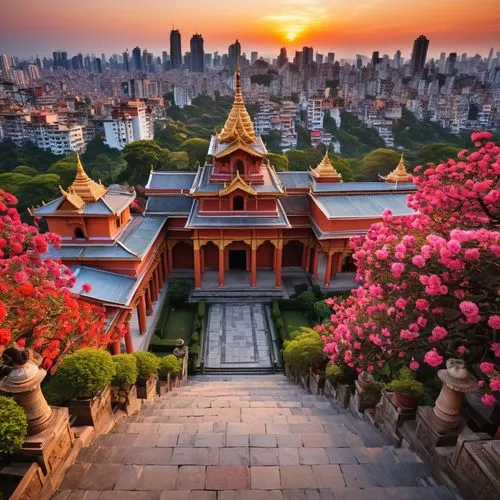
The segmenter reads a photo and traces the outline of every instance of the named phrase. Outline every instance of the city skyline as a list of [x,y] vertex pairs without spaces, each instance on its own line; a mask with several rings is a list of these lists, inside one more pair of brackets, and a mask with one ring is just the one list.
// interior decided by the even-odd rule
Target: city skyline
[[55,50],[65,50],[72,53],[121,53],[126,47],[130,51],[137,45],[157,54],[169,49],[170,30],[174,27],[180,31],[187,49],[192,34],[201,33],[205,41],[205,52],[226,52],[229,45],[237,38],[242,46],[242,53],[257,50],[265,57],[276,57],[280,47],[285,46],[291,52],[305,45],[310,46],[321,52],[334,51],[339,57],[352,58],[358,53],[369,56],[373,50],[391,54],[399,48],[405,58],[410,56],[414,39],[423,32],[431,41],[428,57],[438,57],[440,52],[461,52],[486,54],[490,48],[500,46],[500,11],[495,0],[481,0],[475,5],[474,24],[469,23],[469,2],[444,0],[438,4],[424,0],[415,5],[410,1],[380,0],[361,1],[353,8],[338,0],[281,0],[271,7],[262,0],[235,7],[229,0],[219,0],[214,4],[196,0],[176,6],[174,16],[169,2],[150,0],[147,8],[140,9],[130,0],[110,0],[104,5],[96,0],[90,0],[80,5],[77,15],[61,8],[64,4],[59,0],[49,0],[42,3],[31,0],[4,0],[0,25],[0,52],[20,57],[49,56]]

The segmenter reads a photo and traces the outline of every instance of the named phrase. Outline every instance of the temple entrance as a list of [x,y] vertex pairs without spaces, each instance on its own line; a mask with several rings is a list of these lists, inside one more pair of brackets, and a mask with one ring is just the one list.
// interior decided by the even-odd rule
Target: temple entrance
[[246,254],[247,254],[246,250],[229,250],[229,270],[246,270],[247,266],[246,265]]

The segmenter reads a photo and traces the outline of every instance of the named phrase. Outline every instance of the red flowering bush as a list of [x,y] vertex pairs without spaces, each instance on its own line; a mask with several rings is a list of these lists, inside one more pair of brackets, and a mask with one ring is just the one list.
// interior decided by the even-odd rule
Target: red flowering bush
[[[57,249],[60,245],[60,238],[53,233],[40,234],[37,227],[21,222],[19,214],[15,208],[17,201],[14,196],[0,190],[0,349],[15,343],[19,346],[32,347],[42,355],[44,368],[49,369],[63,354],[82,347],[98,347],[107,346],[109,342],[119,337],[121,332],[106,332],[104,328],[105,318],[103,308],[78,300],[78,296],[70,292],[75,280],[70,270],[58,260],[43,257],[50,243]],[[88,285],[85,291],[91,291]]]
[[345,301],[327,300],[333,311],[329,324],[315,326],[321,334],[331,361],[340,361],[360,371],[364,369],[370,372],[383,368],[388,362],[394,369],[404,364],[417,371],[421,363],[440,368],[448,357],[463,357],[470,365],[480,363],[479,368],[484,377],[482,384],[487,391],[483,397],[484,404],[494,404],[494,393],[500,391],[500,310],[499,290],[500,280],[499,185],[500,163],[500,147],[489,140],[492,134],[483,132],[471,135],[477,150],[459,152],[458,161],[450,160],[427,170],[413,179],[418,188],[417,192],[409,196],[408,205],[417,211],[415,215],[395,218],[388,210],[384,213],[382,222],[372,225],[366,236],[353,238],[351,242],[357,267],[357,279],[361,284]]

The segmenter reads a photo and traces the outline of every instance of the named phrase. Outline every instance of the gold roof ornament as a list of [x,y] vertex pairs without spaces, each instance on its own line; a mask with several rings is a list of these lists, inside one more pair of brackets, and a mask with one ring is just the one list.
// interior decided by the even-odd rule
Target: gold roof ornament
[[230,184],[219,190],[219,197],[225,196],[229,194],[238,189],[239,189],[251,195],[257,195],[257,191],[252,188],[240,175],[238,171],[237,171],[235,176],[230,183]]
[[409,178],[410,174],[407,172],[406,167],[404,163],[404,153],[402,153],[400,160],[396,168],[390,173],[386,177],[380,176],[381,179],[389,183],[404,183],[411,182]]
[[313,177],[318,178],[334,178],[340,180],[342,179],[342,175],[338,172],[332,164],[329,158],[327,149],[323,158],[319,164],[314,169],[310,168],[310,172]]
[[219,143],[231,143],[236,141],[248,144],[256,144],[256,136],[252,121],[246,109],[241,90],[241,73],[239,67],[236,70],[236,88],[232,107],[225,124],[218,137]]
[[100,199],[107,192],[107,188],[101,184],[97,183],[90,178],[86,173],[81,162],[79,155],[77,153],[77,162],[76,175],[75,179],[67,191],[77,195],[85,202],[94,202]]
[[85,202],[70,186],[66,192],[60,185],[59,189],[64,198],[77,210],[81,209],[85,204]]

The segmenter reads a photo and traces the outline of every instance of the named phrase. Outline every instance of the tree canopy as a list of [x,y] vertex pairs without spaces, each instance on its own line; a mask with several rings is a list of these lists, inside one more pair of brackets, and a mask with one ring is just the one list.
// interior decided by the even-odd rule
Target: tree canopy
[[282,171],[288,171],[289,169],[289,163],[288,158],[286,155],[270,153],[269,152],[268,157],[269,161],[272,166],[274,166],[275,170],[279,172]]
[[184,141],[180,146],[180,150],[186,152],[188,155],[191,165],[199,164],[200,165],[204,165],[208,150],[210,144],[208,140],[197,138],[192,138]]
[[363,157],[361,161],[360,179],[367,181],[375,181],[379,180],[379,175],[385,175],[391,172],[397,165],[402,154],[392,149],[379,148],[372,151]]

